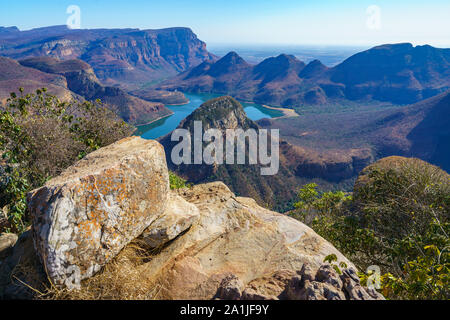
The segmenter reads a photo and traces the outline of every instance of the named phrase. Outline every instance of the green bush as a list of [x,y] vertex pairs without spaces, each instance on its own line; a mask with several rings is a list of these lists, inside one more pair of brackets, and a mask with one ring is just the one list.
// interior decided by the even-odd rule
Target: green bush
[[188,187],[187,183],[186,185],[186,180],[180,177],[171,171],[169,171],[169,176],[170,188],[173,189],[178,189],[186,187]]
[[24,94],[23,89],[19,89],[20,95],[12,94],[0,111],[0,148],[2,156],[0,186],[0,207],[7,216],[8,222],[0,231],[21,232],[27,227],[26,205],[26,193],[33,189],[41,186],[49,179],[59,174],[66,168],[92,151],[116,141],[131,134],[132,128],[120,119],[98,101],[94,102],[82,102],[76,101],[62,102],[58,98],[47,93],[45,88],[30,94]]
[[[307,185],[300,190],[299,197],[293,216],[307,223],[317,232],[331,242],[363,271],[370,265],[379,265],[383,274],[381,278],[383,295],[393,299],[449,299],[449,257],[450,241],[448,236],[450,232],[449,214],[450,210],[450,182],[449,175],[438,168],[420,160],[394,157],[384,159],[365,169],[356,182],[353,197],[346,196],[342,193],[325,193],[320,195],[315,191],[316,185]],[[314,214],[313,220],[304,219]],[[367,275],[362,275],[362,280],[366,280]]]

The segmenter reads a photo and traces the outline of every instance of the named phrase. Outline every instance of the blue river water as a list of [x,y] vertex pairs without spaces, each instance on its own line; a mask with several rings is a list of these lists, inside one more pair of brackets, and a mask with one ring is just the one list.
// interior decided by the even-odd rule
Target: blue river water
[[[185,94],[190,103],[182,105],[166,106],[175,113],[168,117],[159,120],[147,125],[139,126],[135,134],[147,139],[156,139],[169,133],[175,129],[183,119],[188,116],[203,103],[210,99],[220,96],[215,94]],[[283,115],[280,111],[266,108],[258,104],[241,102],[248,117],[252,120],[258,120],[264,118],[271,118]]]

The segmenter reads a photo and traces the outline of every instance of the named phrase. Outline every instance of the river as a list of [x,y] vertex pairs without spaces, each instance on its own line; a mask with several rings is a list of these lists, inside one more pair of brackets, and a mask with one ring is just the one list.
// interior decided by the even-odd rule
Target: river
[[[169,133],[175,129],[183,119],[188,116],[203,103],[213,98],[220,96],[216,94],[185,94],[190,103],[182,105],[166,106],[175,113],[170,116],[151,123],[147,125],[139,126],[136,135],[139,135],[146,139],[156,139]],[[241,102],[248,117],[252,120],[258,120],[264,118],[269,118],[278,117],[284,114],[280,111],[266,108],[258,104],[253,103]]]

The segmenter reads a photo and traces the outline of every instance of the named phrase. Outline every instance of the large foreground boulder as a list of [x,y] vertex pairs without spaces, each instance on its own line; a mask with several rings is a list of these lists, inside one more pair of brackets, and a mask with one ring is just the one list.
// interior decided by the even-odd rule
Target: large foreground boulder
[[43,187],[33,191],[28,196],[28,206],[33,220],[32,231],[36,249],[51,280],[57,285],[64,285],[70,288],[79,285],[81,280],[90,277],[97,272],[131,241],[137,237],[154,221],[163,213],[166,207],[169,190],[168,172],[163,148],[158,142],[132,137],[120,141],[92,153],[65,171],[62,175],[47,182]]
[[174,193],[169,193],[168,204],[164,213],[142,233],[140,237],[146,244],[150,248],[158,248],[175,238],[180,234],[190,228],[195,221],[199,218],[199,211],[196,206],[188,202],[181,197]]
[[8,255],[17,241],[18,237],[14,234],[12,233],[3,233],[5,234],[0,234],[0,258],[2,258]]
[[[164,151],[159,143],[135,137],[126,139],[92,153],[41,188],[29,193],[28,204],[33,221],[31,232],[14,246],[12,255],[3,262],[0,271],[5,275],[0,280],[0,296],[13,298],[33,295],[27,284],[40,289],[48,277],[56,285],[70,289],[48,292],[58,298],[93,299],[277,299],[373,299],[381,297],[361,287],[354,265],[328,242],[302,223],[292,218],[261,207],[253,199],[238,197],[221,181],[170,191]],[[330,266],[324,265],[324,258],[335,254],[338,263],[343,263],[347,266],[342,275],[336,274]],[[33,239],[35,250],[29,251]],[[23,256],[29,257],[23,265]]]
[[[251,282],[278,273],[285,273],[289,279],[306,264],[316,272],[322,265],[325,257],[334,253],[340,262],[345,262],[349,268],[354,268],[353,264],[328,242],[315,233],[312,229],[292,218],[260,207],[253,199],[237,197],[220,181],[196,186],[190,189],[184,189],[178,192],[186,201],[194,205],[199,209],[200,215],[187,232],[179,235],[148,262],[140,266],[140,272],[155,281],[155,285],[161,288],[158,298],[173,299],[211,299],[216,297],[228,299],[233,298]],[[265,296],[256,290],[252,298]],[[232,285],[221,286],[223,281]],[[250,290],[245,293],[250,297]]]

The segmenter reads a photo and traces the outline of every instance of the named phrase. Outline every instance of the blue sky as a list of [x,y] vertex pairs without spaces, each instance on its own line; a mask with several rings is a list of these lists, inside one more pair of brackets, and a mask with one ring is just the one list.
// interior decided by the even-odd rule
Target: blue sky
[[[409,0],[307,0],[163,0],[128,0],[124,1],[104,0],[43,0],[37,1],[13,0],[0,0],[0,26],[17,26],[21,29],[28,29],[50,25],[65,24],[69,15],[65,12],[69,5],[78,5],[81,11],[81,28],[89,28],[134,27],[144,29],[153,29],[176,26],[186,26],[192,28],[199,38],[211,44],[298,44],[343,45],[373,45],[382,43],[409,42],[450,47],[450,0],[431,0],[427,1]],[[367,12],[368,8],[374,5],[378,7],[374,21],[374,11]]]

